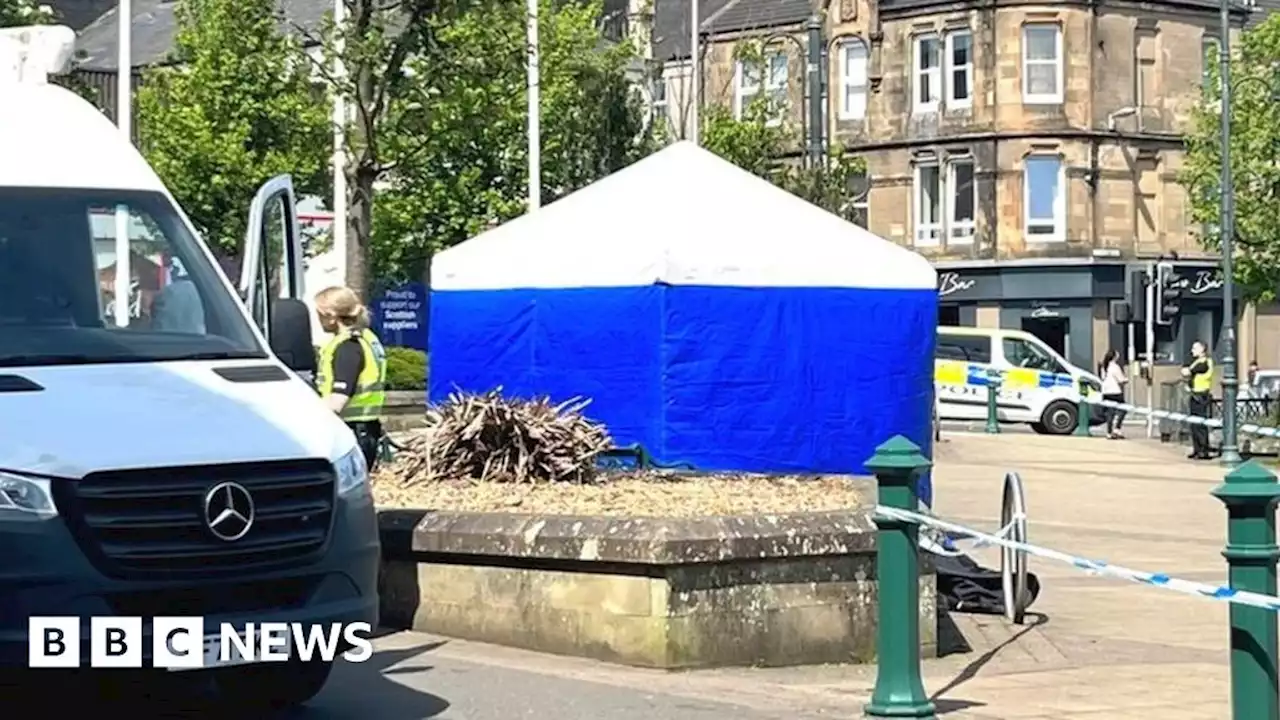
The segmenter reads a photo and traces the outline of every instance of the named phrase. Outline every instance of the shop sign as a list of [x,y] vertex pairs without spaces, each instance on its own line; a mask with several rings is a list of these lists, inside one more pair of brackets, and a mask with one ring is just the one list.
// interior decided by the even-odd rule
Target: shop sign
[[939,296],[944,298],[957,293],[962,293],[974,288],[977,280],[965,279],[958,273],[954,272],[943,272],[938,277],[938,292]]

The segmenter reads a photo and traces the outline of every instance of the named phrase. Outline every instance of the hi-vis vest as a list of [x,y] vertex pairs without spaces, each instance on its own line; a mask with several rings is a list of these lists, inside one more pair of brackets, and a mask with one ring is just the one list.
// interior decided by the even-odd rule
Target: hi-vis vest
[[[1191,390],[1196,393],[1209,392],[1212,390],[1213,377],[1215,369],[1213,358],[1206,356],[1202,358],[1206,366],[1206,370],[1203,374],[1194,375],[1191,379]],[[1192,363],[1193,366],[1201,360],[1197,360]]]
[[386,398],[386,353],[378,338],[369,329],[336,335],[323,347],[320,354],[317,385],[321,396],[332,394],[334,356],[339,345],[353,338],[359,343],[364,355],[363,367],[347,404],[340,414],[341,419],[350,422],[376,420],[380,418]]

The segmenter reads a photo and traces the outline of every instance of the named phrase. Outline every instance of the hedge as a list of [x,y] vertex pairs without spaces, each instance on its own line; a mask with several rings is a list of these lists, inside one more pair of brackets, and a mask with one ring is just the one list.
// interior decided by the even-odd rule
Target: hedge
[[427,357],[424,352],[409,348],[395,347],[387,347],[387,384],[389,390],[425,390],[427,385],[426,379],[427,369]]

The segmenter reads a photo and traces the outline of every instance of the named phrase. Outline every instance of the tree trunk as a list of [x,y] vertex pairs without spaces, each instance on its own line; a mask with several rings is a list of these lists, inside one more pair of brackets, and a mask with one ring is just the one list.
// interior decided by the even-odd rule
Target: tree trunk
[[354,174],[348,220],[348,241],[346,262],[347,274],[347,284],[363,301],[367,301],[370,295],[369,250],[371,246],[374,187],[377,175],[375,171],[365,168],[357,168]]

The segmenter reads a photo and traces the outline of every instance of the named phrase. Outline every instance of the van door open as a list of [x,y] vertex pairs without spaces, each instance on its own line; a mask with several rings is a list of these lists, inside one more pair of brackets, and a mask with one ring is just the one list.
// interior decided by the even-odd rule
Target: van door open
[[304,376],[314,372],[316,359],[312,344],[309,311],[303,302],[305,295],[303,253],[298,225],[295,195],[290,175],[280,175],[266,182],[258,191],[250,207],[240,275],[239,289],[254,321],[264,333],[277,357],[288,366]]

